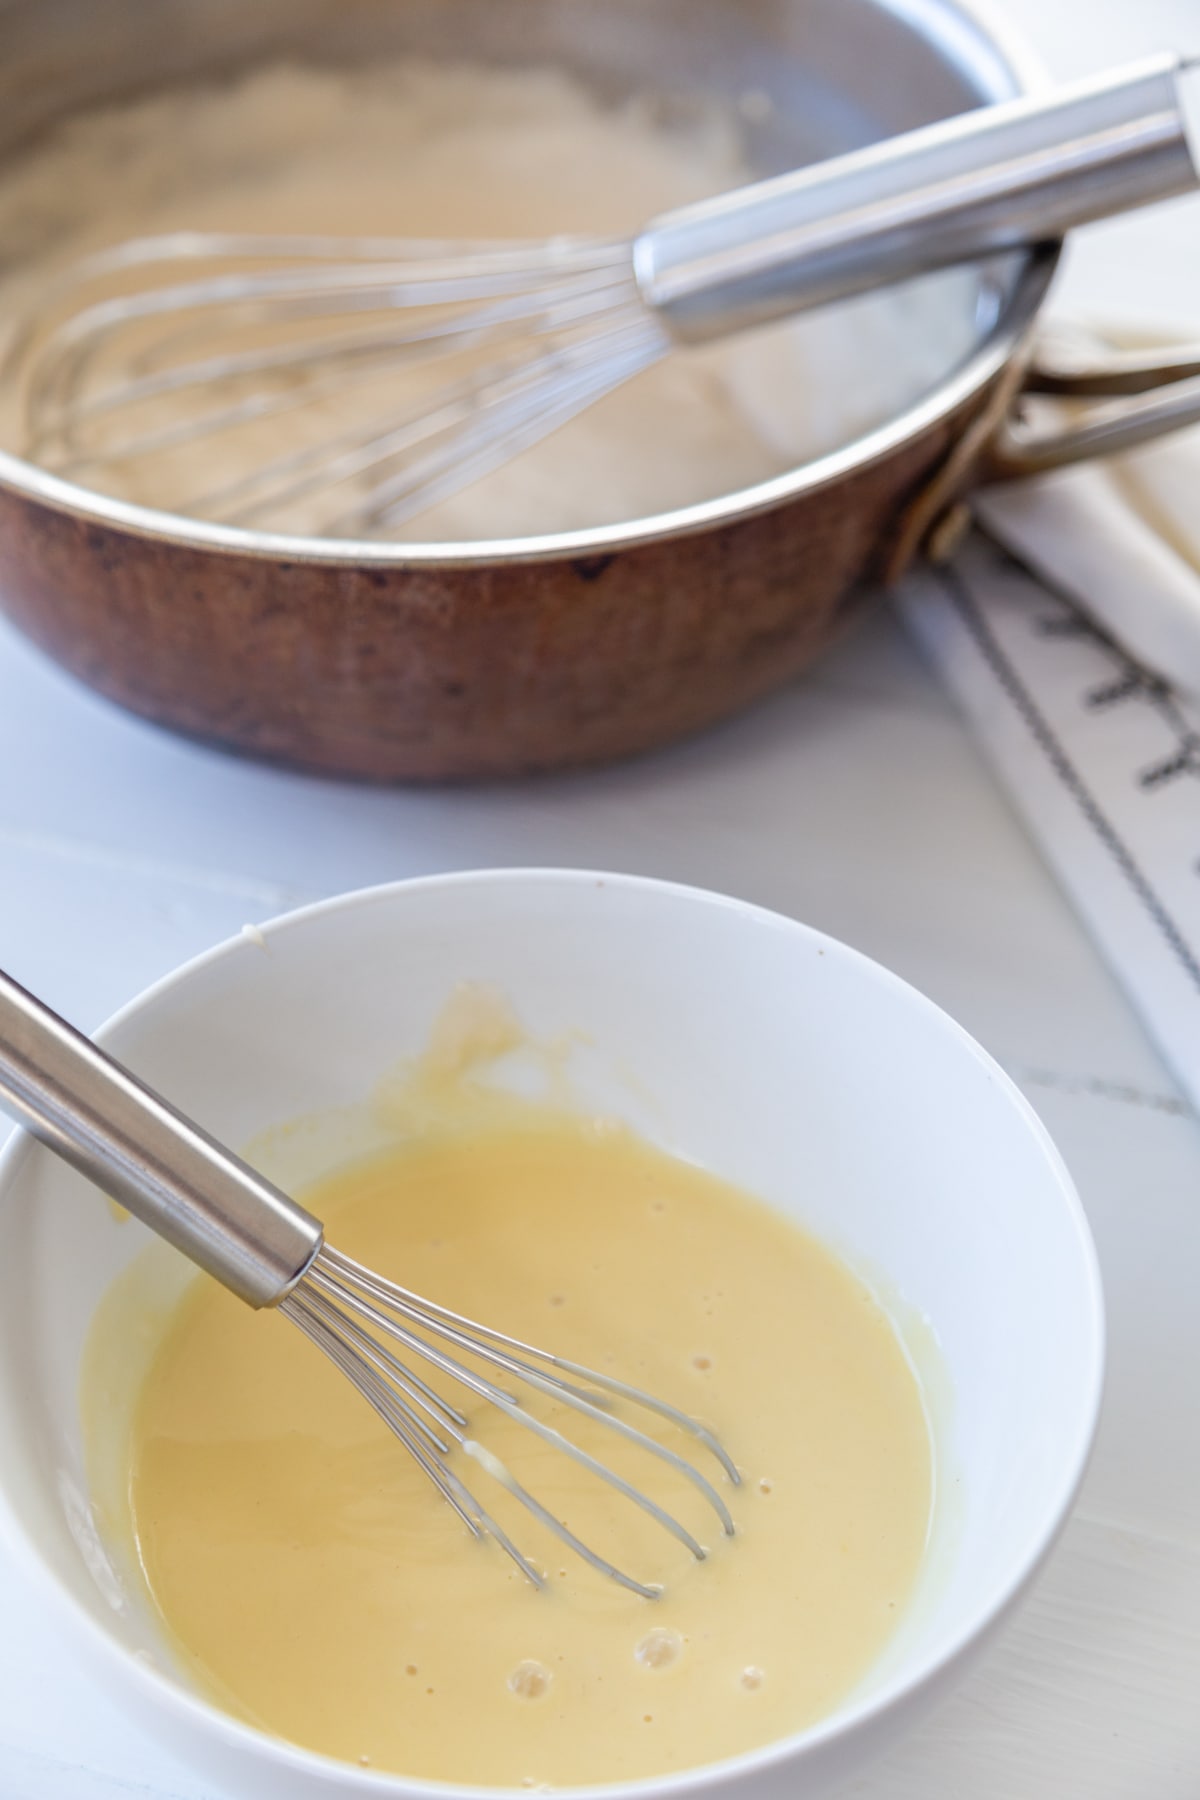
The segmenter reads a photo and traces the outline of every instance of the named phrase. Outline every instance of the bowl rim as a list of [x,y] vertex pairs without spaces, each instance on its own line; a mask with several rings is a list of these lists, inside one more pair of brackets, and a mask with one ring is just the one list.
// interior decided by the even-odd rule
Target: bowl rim
[[[807,1727],[732,1757],[659,1776],[554,1789],[557,1794],[601,1800],[682,1800],[740,1777],[762,1774],[831,1748],[933,1690],[945,1672],[988,1638],[1030,1586],[1068,1520],[1091,1457],[1103,1394],[1106,1353],[1103,1289],[1096,1247],[1074,1182],[1046,1127],[1013,1080],[967,1031],[926,995],[880,963],[812,926],[736,896],[649,876],[573,868],[505,867],[449,872],[389,882],[334,895],[273,917],[255,928],[256,937],[281,937],[318,919],[381,904],[413,891],[504,887],[610,888],[654,896],[669,903],[713,907],[739,914],[751,927],[805,938],[824,953],[853,965],[937,1024],[978,1064],[1033,1138],[1052,1177],[1074,1234],[1085,1291],[1086,1393],[1064,1464],[1014,1580],[992,1585],[973,1606],[970,1620],[942,1650],[888,1680],[881,1690]],[[382,1800],[491,1800],[524,1792],[520,1788],[466,1785],[356,1767],[248,1725],[119,1644],[73,1594],[30,1541],[8,1499],[4,1467],[0,1463],[0,1542],[49,1595],[100,1665],[128,1690],[132,1685],[150,1707],[174,1716],[193,1734],[215,1734],[227,1748],[300,1777],[321,1773],[331,1785]],[[119,1008],[92,1034],[100,1044],[205,969],[232,956],[261,954],[261,946],[241,931],[174,968]],[[52,1155],[19,1127],[0,1153],[0,1207],[29,1157]]]
[[[874,466],[935,427],[988,386],[1017,353],[1033,325],[1060,260],[1061,241],[1038,244],[1024,255],[1013,289],[997,317],[961,363],[899,413],[847,443],[768,480],[703,501],[619,524],[510,538],[395,543],[377,540],[295,535],[218,524],[117,499],[52,474],[12,452],[0,449],[0,488],[57,513],[172,547],[248,558],[337,567],[464,569],[610,556],[648,544],[723,527],[774,510]],[[1022,97],[1047,85],[1045,70],[1020,33],[988,0],[877,0],[918,36],[960,48],[968,56],[981,85],[990,84],[992,100]]]

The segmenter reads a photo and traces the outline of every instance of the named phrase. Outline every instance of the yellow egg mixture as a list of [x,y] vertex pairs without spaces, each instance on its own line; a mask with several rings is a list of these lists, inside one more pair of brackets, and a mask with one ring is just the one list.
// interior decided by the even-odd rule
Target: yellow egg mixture
[[573,1434],[675,1512],[711,1551],[702,1564],[627,1502],[521,1427],[468,1399],[472,1430],[574,1531],[640,1578],[664,1584],[660,1599],[640,1599],[588,1569],[461,1454],[456,1466],[549,1579],[536,1591],[492,1543],[477,1543],[350,1386],[284,1317],[253,1313],[204,1277],[192,1285],[170,1324],[137,1404],[129,1494],[140,1567],[181,1661],[220,1704],[265,1729],[350,1762],[459,1783],[529,1786],[626,1780],[726,1757],[802,1727],[832,1710],[878,1655],[912,1590],[928,1532],[932,1460],[920,1389],[888,1318],[870,1292],[827,1250],[746,1194],[619,1129],[561,1114],[515,1115],[470,1132],[437,1132],[344,1171],[304,1197],[339,1248],[436,1300],[659,1393],[716,1428],[744,1476],[739,1488],[670,1425],[654,1431],[705,1466],[732,1506],[737,1535],[726,1540],[706,1503],[659,1462],[584,1420]]

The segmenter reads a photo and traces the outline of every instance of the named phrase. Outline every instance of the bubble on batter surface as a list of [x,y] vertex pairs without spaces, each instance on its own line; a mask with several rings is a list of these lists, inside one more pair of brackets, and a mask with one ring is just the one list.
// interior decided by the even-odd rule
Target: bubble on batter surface
[[683,1645],[680,1635],[672,1629],[656,1628],[645,1635],[636,1646],[634,1654],[637,1662],[643,1666],[652,1669],[666,1668],[677,1662],[682,1653]]
[[508,1677],[508,1687],[513,1694],[523,1699],[533,1700],[543,1697],[550,1687],[552,1679],[551,1671],[535,1659],[526,1659],[517,1664]]

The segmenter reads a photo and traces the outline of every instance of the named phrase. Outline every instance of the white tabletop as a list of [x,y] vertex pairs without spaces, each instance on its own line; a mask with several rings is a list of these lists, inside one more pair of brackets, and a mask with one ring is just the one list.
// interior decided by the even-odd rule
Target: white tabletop
[[[73,684],[0,626],[0,963],[86,1028],[171,966],[248,923],[326,893],[418,873],[480,865],[561,864],[646,872],[732,891],[818,925],[892,966],[955,1014],[1012,1071],[1048,1123],[1075,1174],[1099,1244],[1109,1304],[1112,1363],[1103,1426],[1079,1510],[1035,1595],[986,1664],[923,1732],[853,1791],[859,1800],[1065,1800],[1196,1800],[1200,1778],[1200,1128],[972,748],[951,706],[884,611],[802,683],[695,743],[610,771],[498,788],[396,793],[354,789],[257,768],[183,743],[123,716]],[[0,1560],[0,1800],[196,1800],[218,1792],[125,1723],[82,1673],[18,1570]],[[1160,220],[1136,219],[1093,233],[1067,272],[1067,297],[1178,317],[1197,305],[1192,273],[1200,264],[1200,202]],[[1200,49],[1200,0],[1006,0],[1008,9],[1063,75],[1173,43]]]

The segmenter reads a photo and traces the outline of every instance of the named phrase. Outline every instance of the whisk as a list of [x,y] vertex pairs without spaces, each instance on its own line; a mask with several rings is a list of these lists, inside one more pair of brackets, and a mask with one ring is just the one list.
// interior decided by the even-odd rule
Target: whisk
[[[723,1534],[733,1536],[734,1524],[726,1499],[699,1466],[625,1417],[629,1411],[662,1419],[715,1461],[714,1477],[736,1487],[740,1474],[714,1433],[672,1405],[618,1379],[534,1347],[401,1288],[325,1243],[322,1223],[186,1118],[7,976],[0,973],[0,1102],[24,1127],[251,1306],[279,1308],[346,1376],[473,1534],[495,1540],[532,1584],[542,1587],[545,1577],[483,1506],[449,1461],[456,1450],[495,1481],[559,1540],[602,1574],[642,1597],[653,1599],[662,1590],[616,1566],[527,1491],[484,1442],[488,1409],[495,1408],[580,1465],[650,1517],[700,1561],[707,1551],[691,1530],[656,1500],[522,1403],[510,1383],[601,1424],[690,1483],[711,1509]],[[468,1413],[429,1384],[414,1364],[436,1371],[480,1406]]]
[[[532,445],[668,353],[928,271],[1054,237],[1073,226],[1194,188],[1200,115],[1196,65],[1163,56],[1048,96],[991,107],[657,218],[632,240],[471,244],[181,233],[120,244],[71,268],[18,336],[30,457],[56,473],[229,525],[301,529],[331,535],[385,535]],[[208,447],[225,470],[218,482],[196,485],[189,452]],[[281,456],[267,426],[287,416],[289,449]]]

